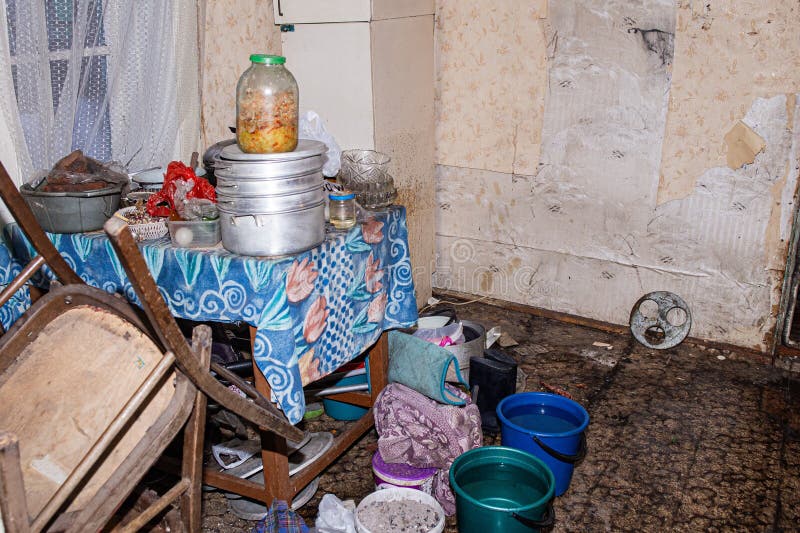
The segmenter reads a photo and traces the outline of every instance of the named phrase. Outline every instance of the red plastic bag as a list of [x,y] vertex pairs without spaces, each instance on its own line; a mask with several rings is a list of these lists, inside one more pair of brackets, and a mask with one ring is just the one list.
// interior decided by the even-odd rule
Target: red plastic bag
[[[176,210],[176,201],[183,201],[191,199],[206,199],[216,203],[216,195],[214,187],[204,178],[196,176],[193,169],[178,161],[174,161],[168,164],[162,189],[148,199],[146,210],[151,216],[168,217]],[[193,187],[189,190],[183,198],[175,198],[177,188],[175,183],[180,180],[187,181],[193,183]]]

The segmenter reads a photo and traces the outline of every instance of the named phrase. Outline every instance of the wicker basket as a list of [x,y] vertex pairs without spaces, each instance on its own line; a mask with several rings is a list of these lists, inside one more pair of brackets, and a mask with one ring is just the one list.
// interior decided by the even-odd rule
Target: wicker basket
[[128,223],[132,234],[138,242],[156,239],[163,237],[168,234],[168,229],[165,218],[154,222],[144,223],[131,223],[128,217],[136,211],[136,205],[118,210],[114,215]]

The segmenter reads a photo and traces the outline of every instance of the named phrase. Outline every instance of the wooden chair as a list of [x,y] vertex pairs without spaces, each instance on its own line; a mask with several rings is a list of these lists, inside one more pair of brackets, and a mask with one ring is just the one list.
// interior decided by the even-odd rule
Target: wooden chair
[[190,348],[167,308],[125,223],[112,218],[105,227],[148,318],[144,321],[126,301],[82,283],[48,239],[0,163],[0,195],[39,254],[0,295],[0,301],[28,281],[45,262],[64,285],[53,287],[30,308],[0,340],[0,514],[7,533],[35,531],[96,531],[106,526],[122,503],[172,440],[184,429],[181,479],[147,510],[117,531],[136,531],[180,497],[182,520],[188,531],[199,531],[203,433],[207,395],[238,415],[284,437],[298,441],[303,436],[273,405],[234,375],[224,375],[252,397],[248,401],[221,385],[209,371],[211,336],[208,327],[195,328]]

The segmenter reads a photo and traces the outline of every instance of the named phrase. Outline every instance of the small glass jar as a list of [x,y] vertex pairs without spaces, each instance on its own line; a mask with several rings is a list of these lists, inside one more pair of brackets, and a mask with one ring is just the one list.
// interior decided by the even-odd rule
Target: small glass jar
[[356,225],[356,209],[355,194],[348,191],[341,191],[339,192],[333,192],[329,194],[329,216],[331,224],[337,229],[349,229]]
[[291,73],[284,67],[285,57],[265,54],[252,54],[250,57],[251,65],[241,76],[237,84],[236,101],[236,110],[237,144],[242,151],[248,153],[276,153],[293,151],[297,147],[298,137],[298,116],[299,96],[297,82]]

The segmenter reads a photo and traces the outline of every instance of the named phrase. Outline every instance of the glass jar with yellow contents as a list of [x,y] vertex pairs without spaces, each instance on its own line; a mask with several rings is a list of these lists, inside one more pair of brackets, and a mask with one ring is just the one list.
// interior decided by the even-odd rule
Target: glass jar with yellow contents
[[299,96],[297,83],[294,77],[285,67],[286,57],[262,54],[250,55],[251,66],[241,75],[237,85],[236,112],[237,142],[242,151],[248,153],[269,153],[290,152],[296,148],[298,139],[298,112]]

